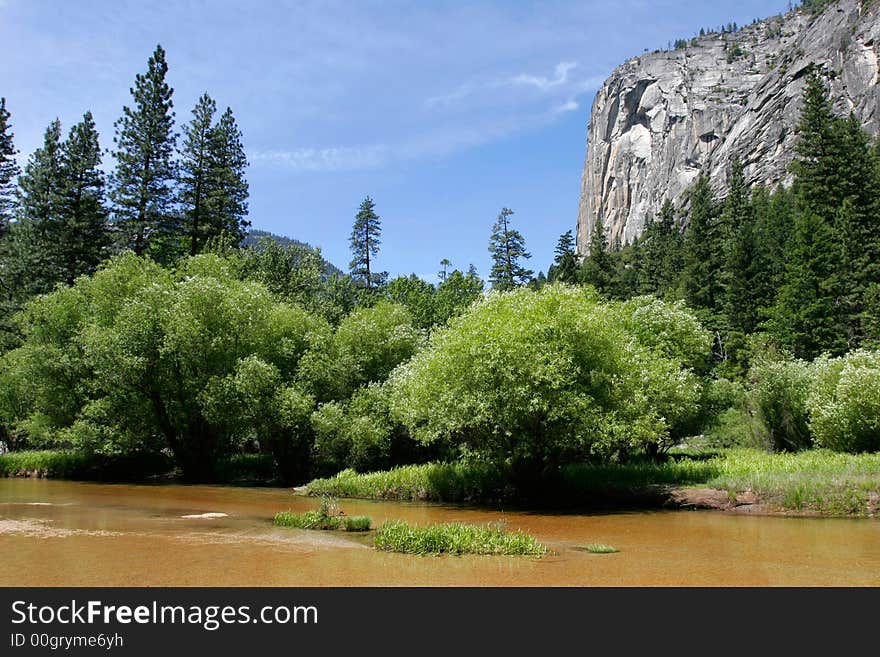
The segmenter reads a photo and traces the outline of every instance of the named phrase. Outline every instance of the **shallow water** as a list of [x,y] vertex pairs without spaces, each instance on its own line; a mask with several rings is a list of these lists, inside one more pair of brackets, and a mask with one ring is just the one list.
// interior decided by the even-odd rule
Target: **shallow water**
[[[880,585],[880,520],[761,517],[710,512],[678,511],[576,515],[518,512],[421,504],[341,500],[339,505],[349,515],[370,515],[376,525],[393,518],[420,524],[455,521],[477,523],[504,520],[509,527],[527,531],[549,546],[553,553],[543,558],[468,556],[419,557],[374,551],[367,536],[272,527],[271,518],[279,510],[303,511],[317,507],[317,500],[295,496],[289,490],[175,485],[110,485],[33,479],[0,479],[0,585],[51,586],[71,585],[352,586],[623,586],[718,585],[722,586],[833,585]],[[608,543],[620,549],[619,554],[593,555],[577,548],[588,543]]]

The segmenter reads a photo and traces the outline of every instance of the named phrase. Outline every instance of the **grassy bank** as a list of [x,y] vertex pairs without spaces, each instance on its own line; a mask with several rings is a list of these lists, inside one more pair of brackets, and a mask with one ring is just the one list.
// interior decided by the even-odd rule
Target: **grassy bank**
[[[667,493],[670,488],[705,487],[727,491],[731,498],[750,490],[769,508],[794,512],[812,512],[831,515],[869,515],[880,513],[880,453],[855,455],[819,450],[779,454],[750,449],[732,449],[719,452],[680,454],[663,462],[608,465],[568,465],[543,481],[541,493],[544,500],[559,505],[604,505],[625,504],[647,506],[660,505],[669,500]],[[362,498],[447,501],[481,501],[516,497],[516,493],[506,480],[504,470],[484,465],[450,464],[428,464],[398,468],[385,472],[358,474],[348,470],[334,477],[312,481],[305,489],[306,494]],[[528,500],[530,496],[521,494],[519,498]]]
[[547,553],[547,548],[532,537],[520,531],[507,531],[502,526],[492,525],[479,526],[456,523],[440,524],[421,527],[412,526],[402,521],[385,522],[376,534],[374,544],[377,549],[413,554],[449,554],[460,555],[467,554],[490,555],[526,555],[539,556]]
[[166,473],[172,469],[171,459],[163,454],[151,453],[136,453],[125,455],[114,455],[92,454],[74,451],[56,450],[13,452],[0,455],[0,476],[10,477],[21,476],[110,481],[129,481],[145,479],[152,476]]

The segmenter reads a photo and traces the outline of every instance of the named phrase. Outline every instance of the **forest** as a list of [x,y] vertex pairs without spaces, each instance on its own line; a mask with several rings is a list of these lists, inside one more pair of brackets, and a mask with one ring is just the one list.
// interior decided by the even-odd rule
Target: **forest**
[[547,275],[526,268],[531,255],[505,206],[488,233],[493,264],[487,286],[472,266],[463,271],[442,260],[436,284],[412,276],[391,278],[377,267],[383,229],[375,201],[368,195],[353,214],[350,272],[343,275],[326,263],[317,248],[248,236],[247,158],[234,114],[204,94],[178,137],[164,51],[157,46],[115,126],[110,174],[104,172],[98,133],[88,111],[63,140],[59,120],[48,125],[44,143],[18,171],[10,111],[0,102],[0,440],[13,452],[56,450],[109,462],[119,458],[167,458],[187,481],[225,481],[231,468],[252,466],[272,481],[298,485],[343,471],[370,472],[411,464],[444,463],[502,466],[520,483],[572,465],[660,462],[681,446],[746,447],[785,452],[816,448],[845,452],[880,451],[880,246],[880,148],[853,117],[836,117],[820,71],[813,71],[806,87],[792,184],[771,190],[749,187],[743,163],[732,162],[724,198],[701,176],[680,208],[668,201],[634,244],[611,244],[601,221],[596,223],[586,258],[577,256],[571,231],[562,236]]

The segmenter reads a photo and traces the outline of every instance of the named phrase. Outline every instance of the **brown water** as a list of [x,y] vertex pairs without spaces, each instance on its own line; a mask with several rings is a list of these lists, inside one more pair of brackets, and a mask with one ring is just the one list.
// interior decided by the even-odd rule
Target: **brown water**
[[[155,486],[109,485],[26,479],[0,479],[0,585],[132,585],[377,586],[442,585],[502,586],[833,585],[880,585],[880,520],[758,517],[687,511],[582,515],[535,514],[431,505],[342,500],[340,505],[348,515],[367,514],[377,525],[388,519],[403,519],[413,523],[507,521],[509,527],[523,529],[548,545],[554,553],[545,557],[424,557],[378,552],[370,547],[368,537],[342,533],[275,528],[270,521],[276,511],[315,509],[317,500],[293,496],[289,490],[167,485]],[[595,556],[577,548],[591,542],[609,543],[621,552]],[[227,515],[222,517],[183,518],[208,513]]]

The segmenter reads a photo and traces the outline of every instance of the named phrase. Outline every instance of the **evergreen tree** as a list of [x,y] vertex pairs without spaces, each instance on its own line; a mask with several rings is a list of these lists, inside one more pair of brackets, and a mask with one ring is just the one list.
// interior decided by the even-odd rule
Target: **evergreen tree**
[[744,177],[744,171],[742,163],[737,160],[733,162],[728,185],[728,195],[723,204],[721,225],[727,229],[727,242],[725,251],[724,284],[724,301],[728,324],[731,330],[750,333],[755,330],[758,320],[756,300],[754,295],[756,279],[755,264],[756,241],[753,210],[751,205],[749,190]]
[[592,285],[600,292],[610,294],[612,284],[615,278],[615,270],[614,261],[609,251],[608,240],[601,217],[597,217],[588,245],[589,253],[581,267],[580,274],[581,283]]
[[719,313],[723,297],[722,278],[722,268],[724,236],[717,218],[717,210],[714,197],[707,177],[700,176],[689,194],[690,206],[688,216],[688,224],[684,239],[682,286],[685,299],[693,308],[705,311],[703,315],[709,327],[716,330],[720,328]]
[[846,350],[846,339],[839,301],[839,281],[837,277],[837,256],[832,229],[824,219],[809,211],[804,211],[797,216],[787,251],[785,279],[767,325],[772,335],[797,358],[811,359],[825,351],[838,354]]
[[548,280],[551,282],[560,282],[572,284],[577,283],[577,272],[578,268],[575,250],[575,242],[572,231],[568,230],[560,236],[555,251],[554,263],[548,271]]
[[384,275],[375,273],[374,258],[379,252],[381,229],[380,217],[375,212],[375,205],[371,197],[367,196],[361,204],[354,223],[350,239],[350,246],[353,256],[350,265],[350,275],[360,286],[368,291],[373,289],[384,281]]
[[754,240],[755,248],[753,260],[753,297],[758,318],[762,321],[767,319],[769,310],[775,303],[778,291],[784,283],[785,271],[785,254],[789,237],[793,234],[795,217],[792,193],[780,184],[771,195],[763,188],[755,188],[752,197],[752,205],[754,216]]
[[180,156],[178,186],[178,195],[183,221],[183,226],[189,242],[189,255],[196,255],[203,245],[208,234],[207,199],[210,194],[211,174],[212,136],[213,118],[216,111],[216,103],[206,92],[199,99],[192,113],[193,117],[189,124],[183,127],[183,140]]
[[230,108],[227,108],[210,134],[210,166],[208,179],[209,189],[206,199],[209,213],[208,232],[203,236],[207,239],[224,234],[230,235],[237,245],[244,238],[250,223],[247,219],[249,188],[245,175],[248,164],[242,141],[242,134]]
[[449,266],[450,268],[452,264],[451,261],[444,257],[440,262],[441,269],[438,273],[438,277],[441,283],[447,279]]
[[5,278],[14,297],[20,302],[33,295],[49,291],[60,277],[53,254],[54,246],[52,239],[53,227],[60,219],[63,195],[61,125],[59,119],[54,119],[45,131],[43,145],[31,155],[19,180],[17,221],[9,238],[13,244],[8,245],[4,259]]
[[19,169],[15,157],[17,153],[13,141],[14,136],[9,121],[11,114],[6,108],[6,98],[0,98],[0,239],[6,233],[13,216],[15,204],[15,180],[19,173]]
[[663,204],[657,217],[649,220],[642,235],[634,244],[633,263],[637,273],[637,281],[634,293],[641,294],[654,294],[660,296],[674,296],[681,263],[681,243],[680,234],[675,223],[675,211],[672,203],[668,198]]
[[175,244],[178,233],[178,218],[173,207],[176,172],[173,158],[176,140],[173,130],[174,113],[172,100],[173,90],[165,80],[168,68],[163,48],[158,45],[149,60],[147,72],[136,76],[135,85],[130,91],[133,99],[133,107],[123,106],[123,115],[114,125],[116,130],[114,155],[117,165],[110,182],[116,227],[121,233],[123,245],[132,248],[137,255],[151,253],[159,261],[172,259],[179,246]]
[[62,146],[61,175],[62,182],[59,220],[50,227],[49,235],[59,281],[72,284],[78,276],[93,273],[104,256],[110,241],[107,226],[108,214],[104,200],[105,184],[104,174],[101,168],[101,153],[99,138],[91,112],[86,111],[81,122],[72,127],[66,140]]
[[509,218],[514,212],[505,207],[498,216],[492,230],[490,238],[489,249],[493,262],[489,278],[494,289],[502,291],[509,290],[526,283],[531,279],[533,271],[525,268],[519,261],[530,258],[531,254],[526,251],[524,238],[519,232],[511,227]]

